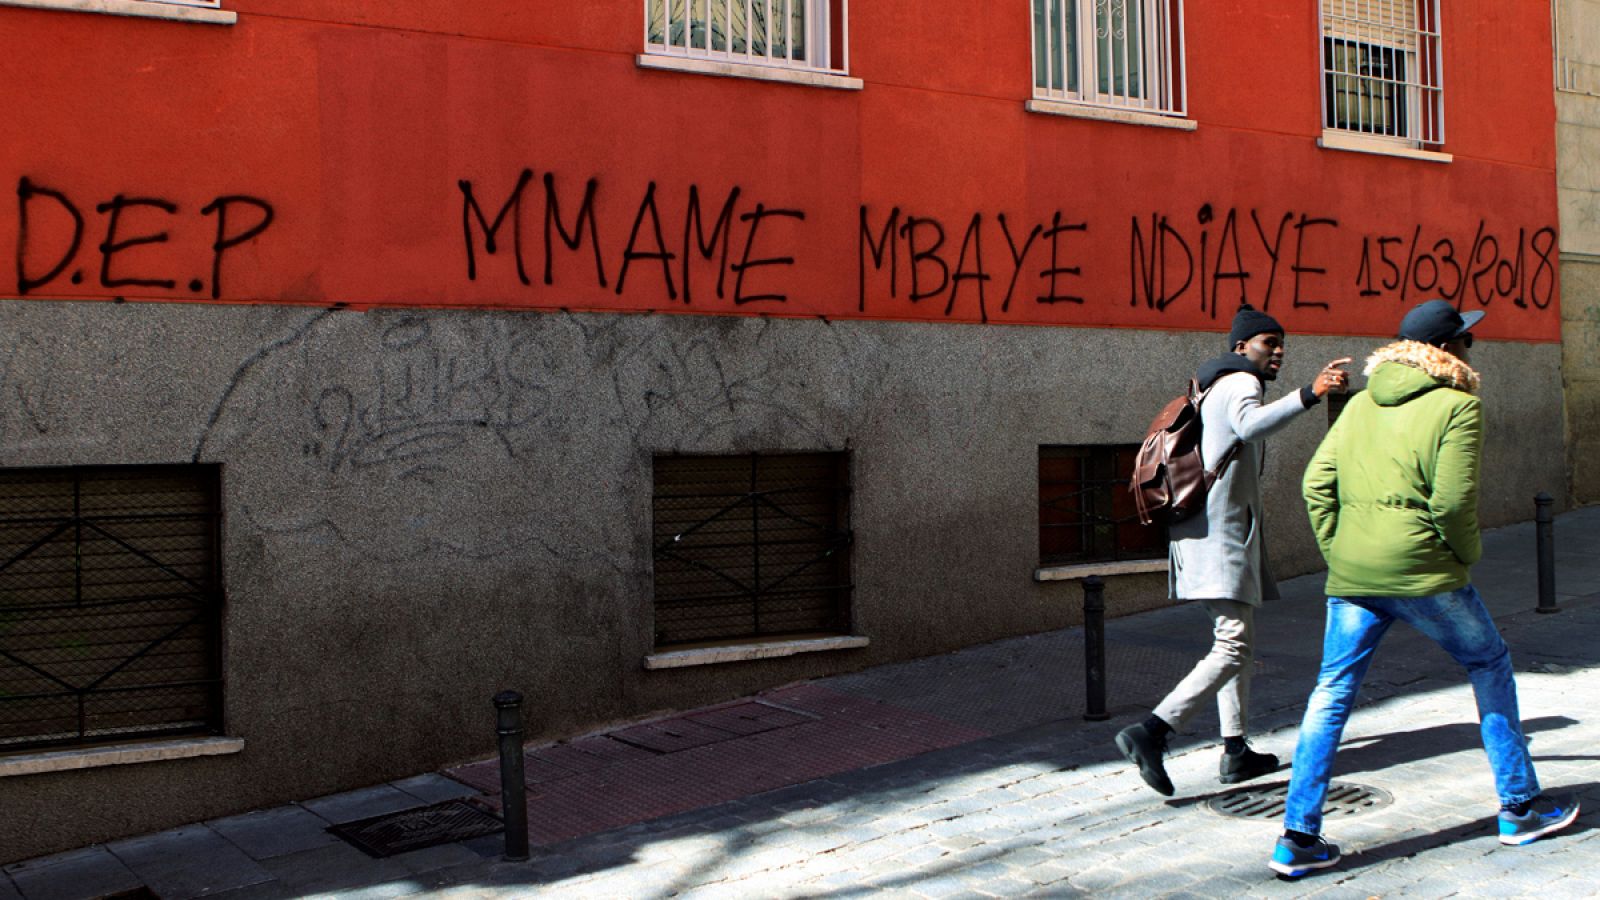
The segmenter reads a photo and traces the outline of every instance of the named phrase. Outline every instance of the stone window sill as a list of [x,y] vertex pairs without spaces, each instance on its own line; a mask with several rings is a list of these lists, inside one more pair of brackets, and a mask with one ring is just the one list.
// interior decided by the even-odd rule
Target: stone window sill
[[0,6],[8,6],[105,14],[169,20],[203,24],[234,25],[238,15],[232,11],[142,0],[0,0]]
[[1120,575],[1162,572],[1168,571],[1168,561],[1165,557],[1160,559],[1136,560],[1038,567],[1034,574],[1035,581],[1041,582],[1073,580],[1096,576],[1106,577]]
[[1450,153],[1423,150],[1403,142],[1326,129],[1318,140],[1318,146],[1324,149],[1341,150],[1399,157],[1432,162],[1449,163],[1454,159]]
[[845,90],[860,90],[864,87],[861,79],[831,73],[703,59],[684,58],[657,54],[639,54],[635,62],[641,68],[693,73],[715,76],[747,78]]
[[0,755],[0,778],[84,769],[239,753],[245,748],[243,739],[220,737],[185,738],[68,749]]
[[1032,99],[1025,102],[1025,108],[1028,112],[1116,122],[1127,124],[1195,131],[1197,127],[1196,120],[1174,115],[1166,115],[1131,109],[1126,109],[1042,99]]
[[644,668],[652,670],[748,661],[783,657],[803,653],[862,648],[869,645],[869,638],[862,636],[840,635],[836,636],[762,642],[726,643],[653,653],[644,659]]

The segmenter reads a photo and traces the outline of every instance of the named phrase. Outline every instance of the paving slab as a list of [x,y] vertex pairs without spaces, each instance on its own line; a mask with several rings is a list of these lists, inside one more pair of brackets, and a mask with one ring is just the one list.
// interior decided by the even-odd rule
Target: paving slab
[[340,839],[326,830],[330,823],[299,805],[267,809],[210,821],[205,824],[254,859],[262,860],[338,843]]
[[144,884],[143,880],[103,846],[94,846],[13,864],[4,868],[4,873],[27,900],[80,900],[136,889]]
[[139,876],[143,884],[164,900],[181,900],[272,881],[272,875],[242,850],[208,827],[201,824],[108,844],[107,849]]
[[427,805],[416,797],[389,784],[384,784],[364,789],[336,794],[301,802],[299,805],[330,824],[342,824],[362,819]]

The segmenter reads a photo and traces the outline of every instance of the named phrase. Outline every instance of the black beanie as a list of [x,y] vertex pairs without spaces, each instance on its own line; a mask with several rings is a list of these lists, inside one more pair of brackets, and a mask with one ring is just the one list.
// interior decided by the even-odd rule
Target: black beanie
[[1232,350],[1241,341],[1248,341],[1257,335],[1270,332],[1284,333],[1284,328],[1271,316],[1255,309],[1248,304],[1242,304],[1233,320],[1228,340],[1228,349]]

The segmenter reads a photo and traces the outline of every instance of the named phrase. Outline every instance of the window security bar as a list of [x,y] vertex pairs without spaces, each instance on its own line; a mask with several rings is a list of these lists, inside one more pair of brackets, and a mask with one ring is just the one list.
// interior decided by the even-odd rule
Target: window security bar
[[1438,0],[1321,0],[1321,60],[1324,127],[1416,146],[1438,146],[1444,144],[1441,38]]
[[220,661],[219,482],[215,466],[177,466],[15,470],[0,471],[0,750],[28,749],[170,735],[220,732],[222,707]]
[[1116,505],[1114,498],[1129,494],[1130,479],[1126,478],[1085,480],[1078,483],[1079,489],[1043,494],[1040,499],[1041,515],[1041,546],[1047,548],[1040,561],[1050,563],[1123,561],[1162,558],[1166,555],[1166,539],[1160,527],[1141,525],[1137,512],[1116,516],[1107,504]]
[[852,538],[848,525],[848,474],[844,455],[823,453],[716,457],[657,457],[653,506],[653,541],[656,646],[819,633],[849,633],[850,553]]
[[1034,96],[1040,99],[1138,110],[1158,114],[1180,116],[1187,114],[1182,0],[1032,0]]
[[695,59],[839,74],[848,72],[847,39],[848,0],[647,0],[645,7],[645,39],[646,53]]

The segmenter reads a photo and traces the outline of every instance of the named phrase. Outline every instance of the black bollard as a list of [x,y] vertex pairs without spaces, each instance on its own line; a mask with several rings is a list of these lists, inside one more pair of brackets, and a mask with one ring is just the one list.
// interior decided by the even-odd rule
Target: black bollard
[[494,696],[493,702],[497,710],[497,727],[501,784],[502,814],[504,824],[505,846],[504,859],[511,861],[521,861],[529,859],[529,838],[528,834],[523,752],[523,730],[521,718],[522,694],[508,689]]
[[1540,613],[1554,613],[1560,611],[1555,599],[1555,578],[1554,565],[1552,497],[1542,491],[1535,496],[1536,512],[1536,539],[1538,598],[1536,610]]
[[1084,719],[1090,721],[1102,721],[1109,718],[1106,706],[1103,579],[1091,575],[1083,580],[1084,600],[1083,616],[1084,620],[1087,705]]

